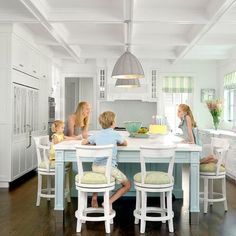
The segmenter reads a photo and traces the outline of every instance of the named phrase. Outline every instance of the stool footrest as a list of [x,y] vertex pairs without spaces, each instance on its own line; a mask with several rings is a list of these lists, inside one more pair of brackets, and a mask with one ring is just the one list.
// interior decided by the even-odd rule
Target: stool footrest
[[[163,221],[168,220],[174,217],[174,213],[172,210],[172,215],[170,216],[147,216],[147,214],[144,218],[144,220],[151,221]],[[158,207],[147,207],[146,210],[146,214],[151,213],[159,214],[163,213],[163,212],[167,214],[167,209],[163,209]],[[137,210],[138,209],[134,210],[134,216],[139,219],[141,220],[141,209]]]
[[[85,221],[105,221],[106,219],[104,215],[104,210],[103,208],[96,208],[88,207],[90,208],[86,208],[83,212],[83,216],[80,216],[79,218],[79,211],[78,209],[75,213],[75,215],[77,219],[80,218],[80,220]],[[116,214],[115,210],[112,210],[110,214],[109,213],[109,218],[110,220],[114,218]],[[92,216],[87,216],[87,214],[99,214],[99,213],[103,214],[103,216],[96,216],[98,215]]]

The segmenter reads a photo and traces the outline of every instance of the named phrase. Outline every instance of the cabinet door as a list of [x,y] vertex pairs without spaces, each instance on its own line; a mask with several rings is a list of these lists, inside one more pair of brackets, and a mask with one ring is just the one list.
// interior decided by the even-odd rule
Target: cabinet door
[[36,89],[32,89],[22,85],[13,84],[14,96],[14,110],[13,114],[14,114],[13,120],[14,122],[13,137],[12,172],[12,180],[20,176],[36,167],[36,160],[35,162],[36,155],[36,151],[34,147],[31,135],[35,132],[36,134],[38,130],[38,92]]
[[30,49],[29,49],[24,41],[16,37],[13,37],[12,48],[12,58],[13,68],[15,68],[26,73],[30,73],[30,59],[31,61],[30,54]]
[[40,54],[36,51],[33,49],[31,49],[30,55],[31,59],[30,64],[30,74],[35,77],[39,78],[40,76]]

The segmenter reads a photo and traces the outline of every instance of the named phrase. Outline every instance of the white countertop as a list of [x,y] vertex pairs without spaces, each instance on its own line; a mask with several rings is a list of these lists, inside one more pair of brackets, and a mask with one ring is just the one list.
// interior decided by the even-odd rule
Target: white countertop
[[[201,146],[195,145],[196,144],[192,144],[182,143],[182,138],[169,134],[171,135],[159,135],[154,138],[155,137],[143,138],[132,138],[128,137],[128,133],[125,131],[117,131],[122,134],[121,135],[125,136],[128,143],[128,146],[118,146],[118,150],[123,151],[135,151],[139,150],[140,146],[143,145],[152,146],[160,144],[166,144],[166,145],[175,143],[174,144],[176,145],[176,150],[179,151],[195,151],[197,152],[202,150]],[[55,145],[55,150],[75,150],[76,146],[82,145],[80,140],[67,140],[69,141],[64,141],[59,143]],[[96,131],[91,131],[91,133],[98,132]]]
[[212,134],[219,135],[220,135],[220,134],[229,136],[236,137],[236,133],[232,131],[228,130],[224,130],[220,129],[216,130],[212,129],[203,129],[203,131],[206,131]]

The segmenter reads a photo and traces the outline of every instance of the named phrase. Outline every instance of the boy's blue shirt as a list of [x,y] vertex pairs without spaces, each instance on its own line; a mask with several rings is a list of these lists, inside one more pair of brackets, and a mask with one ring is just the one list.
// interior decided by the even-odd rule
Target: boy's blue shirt
[[[113,128],[109,128],[107,129],[103,129],[99,132],[93,135],[88,137],[88,141],[90,144],[101,145],[108,145],[113,144],[114,146],[113,150],[112,165],[113,167],[117,166],[117,144],[122,144],[125,140],[118,132],[113,130]],[[95,159],[94,164],[97,165],[106,165],[106,158],[103,159],[99,158],[100,159]]]

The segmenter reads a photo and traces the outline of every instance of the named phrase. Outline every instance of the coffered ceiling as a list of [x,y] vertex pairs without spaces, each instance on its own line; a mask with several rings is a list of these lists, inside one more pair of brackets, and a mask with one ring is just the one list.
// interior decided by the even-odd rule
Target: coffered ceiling
[[236,0],[123,0],[0,0],[0,23],[16,23],[25,24],[28,29],[34,34],[36,43],[50,47],[58,58],[70,58],[79,62],[87,59],[108,58],[118,58],[124,51],[128,47],[138,58],[159,59],[169,60],[175,63],[181,60],[189,59],[212,60],[223,60],[229,58],[236,58]]

